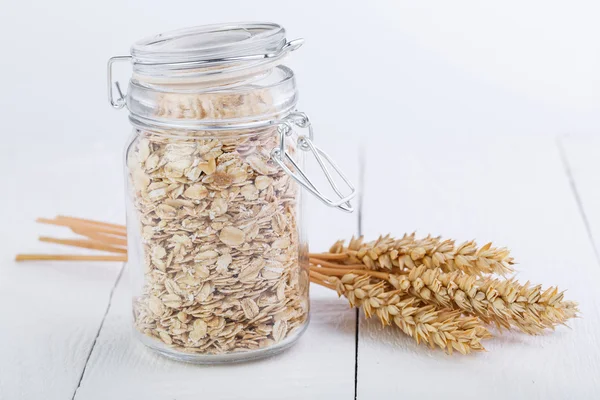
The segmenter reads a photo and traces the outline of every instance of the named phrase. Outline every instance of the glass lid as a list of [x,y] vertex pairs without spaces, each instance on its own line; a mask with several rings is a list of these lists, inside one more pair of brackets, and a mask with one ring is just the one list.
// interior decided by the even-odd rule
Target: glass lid
[[[256,22],[244,22],[201,26],[177,30],[159,34],[137,41],[131,48],[131,56],[117,56],[110,59],[108,65],[108,94],[111,105],[116,108],[122,108],[127,103],[132,113],[137,103],[145,110],[153,104],[150,93],[193,94],[197,96],[214,92],[244,93],[257,90],[274,91],[285,91],[285,98],[295,101],[295,86],[292,73],[287,73],[285,68],[278,68],[286,55],[302,45],[303,39],[288,41],[284,27],[274,23]],[[133,72],[128,93],[124,94],[117,82],[113,82],[112,75],[113,63],[122,61],[132,62]],[[117,93],[113,92],[113,87],[117,87]]]
[[237,62],[242,57],[254,56],[258,58],[267,54],[275,54],[281,52],[286,44],[285,29],[279,25],[272,23],[253,22],[248,23],[221,24],[202,26],[178,30],[160,34],[140,40],[131,47],[131,54],[135,64],[149,65],[180,64],[179,68],[184,67],[186,63],[193,63],[197,69],[199,63],[223,63],[235,58]]

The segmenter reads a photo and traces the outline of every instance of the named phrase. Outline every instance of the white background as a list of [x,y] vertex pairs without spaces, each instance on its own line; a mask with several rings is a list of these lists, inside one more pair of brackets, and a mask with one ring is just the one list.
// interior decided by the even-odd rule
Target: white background
[[33,135],[37,129],[30,119],[33,112],[38,126],[62,127],[42,136],[48,141],[57,140],[66,128],[79,130],[82,144],[118,135],[117,114],[105,105],[105,63],[109,56],[128,53],[130,44],[141,37],[172,29],[209,23],[248,20],[274,21],[286,26],[290,38],[305,37],[306,45],[290,60],[299,78],[303,107],[316,119],[332,118],[355,121],[355,128],[344,133],[368,138],[370,126],[389,130],[389,135],[448,135],[463,133],[477,136],[518,134],[593,133],[600,129],[600,48],[598,44],[600,5],[597,1],[360,1],[167,1],[20,1],[4,0],[0,17],[0,43],[2,52],[0,70],[2,119],[11,143]]
[[[598,392],[600,349],[597,342],[600,308],[594,284],[599,279],[592,234],[600,231],[600,183],[596,177],[600,147],[600,3],[596,1],[205,1],[30,1],[0,0],[0,119],[3,129],[0,145],[0,385],[0,399],[136,399],[194,398],[209,393],[211,397],[294,398],[383,398],[392,391],[416,399],[423,387],[449,398],[593,398]],[[247,20],[278,22],[287,28],[289,39],[305,37],[305,45],[288,60],[296,73],[301,97],[300,108],[312,117],[318,142],[328,149],[356,182],[359,178],[357,153],[367,147],[362,226],[367,236],[416,230],[465,239],[496,240],[513,248],[523,279],[570,288],[569,295],[580,301],[585,317],[552,335],[536,338],[508,337],[491,342],[488,353],[470,358],[451,358],[413,345],[411,341],[360,318],[357,350],[359,369],[355,377],[355,314],[330,293],[312,291],[312,325],[298,346],[281,356],[264,362],[216,369],[195,369],[158,358],[131,345],[128,334],[128,291],[126,279],[117,285],[118,266],[53,263],[16,265],[12,260],[16,252],[60,251],[34,241],[39,232],[61,237],[61,232],[34,224],[34,218],[62,213],[123,222],[122,149],[130,133],[125,110],[113,111],[106,100],[106,62],[109,56],[127,54],[131,43],[145,36],[186,26]],[[314,202],[307,223],[313,248],[324,251],[333,240],[356,232],[357,217],[340,216]],[[455,383],[464,376],[472,377],[476,390],[459,392]],[[582,139],[558,142],[567,133]],[[129,71],[125,66],[118,73],[124,81]],[[255,382],[273,389],[264,391]]]

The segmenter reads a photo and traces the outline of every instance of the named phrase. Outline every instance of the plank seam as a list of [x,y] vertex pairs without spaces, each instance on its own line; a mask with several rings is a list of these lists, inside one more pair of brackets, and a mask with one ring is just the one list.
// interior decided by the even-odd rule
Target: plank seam
[[[358,186],[359,190],[358,199],[358,204],[357,219],[358,224],[357,228],[359,237],[363,234],[363,205],[364,193],[363,188],[365,187],[364,183],[365,177],[365,146],[360,146],[359,155],[359,167]],[[358,376],[358,370],[359,334],[359,323],[360,311],[357,307],[355,311],[355,359],[354,382],[354,400],[357,400]]]
[[598,264],[600,265],[600,256],[597,249],[591,228],[576,182],[563,144],[560,136],[556,138],[556,143],[559,149],[560,157],[569,182],[570,187],[576,201],[579,213],[584,223],[588,238],[591,244]]
[[71,400],[74,400],[81,385],[85,372],[96,344],[103,327],[105,321],[112,304],[112,300],[117,286],[121,278],[125,268],[126,263],[123,263],[112,287],[109,296],[108,303],[106,308],[102,319],[95,336],[90,349],[87,356],[86,361],[83,368],[76,387]]

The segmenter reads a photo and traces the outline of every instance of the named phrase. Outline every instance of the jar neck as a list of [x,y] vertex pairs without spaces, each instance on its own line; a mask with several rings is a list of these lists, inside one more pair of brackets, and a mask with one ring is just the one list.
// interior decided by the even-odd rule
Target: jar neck
[[295,109],[298,97],[293,70],[281,65],[272,68],[251,71],[246,68],[246,74],[216,74],[210,79],[206,76],[201,79],[166,80],[159,78],[149,79],[136,73],[130,81],[127,97],[127,106],[130,112],[130,119],[136,127],[156,127],[164,129],[187,130],[230,130],[250,128],[256,126],[267,126],[275,123]]

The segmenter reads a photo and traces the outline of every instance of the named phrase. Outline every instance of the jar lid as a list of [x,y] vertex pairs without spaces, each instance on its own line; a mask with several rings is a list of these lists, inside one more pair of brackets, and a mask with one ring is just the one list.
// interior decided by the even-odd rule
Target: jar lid
[[140,40],[131,47],[131,54],[135,72],[144,75],[163,75],[169,72],[194,70],[194,74],[210,72],[214,72],[214,67],[218,67],[221,71],[232,64],[239,68],[241,63],[246,67],[272,61],[281,57],[288,52],[297,48],[302,44],[302,40],[287,42],[285,30],[282,26],[272,23],[251,22],[247,23],[209,25],[178,30],[160,34]]
[[[183,29],[156,35],[136,42],[131,49],[131,56],[112,57],[108,64],[108,95],[111,105],[118,109],[127,105],[133,125],[194,130],[228,130],[245,126],[259,126],[271,124],[294,109],[297,99],[297,94],[293,71],[280,64],[284,56],[302,45],[303,39],[288,41],[283,27],[273,23],[248,22],[244,23],[212,25]],[[133,72],[126,95],[121,89],[120,85],[112,80],[112,64],[118,61],[132,62]],[[113,85],[117,90],[117,96],[115,100]]]

